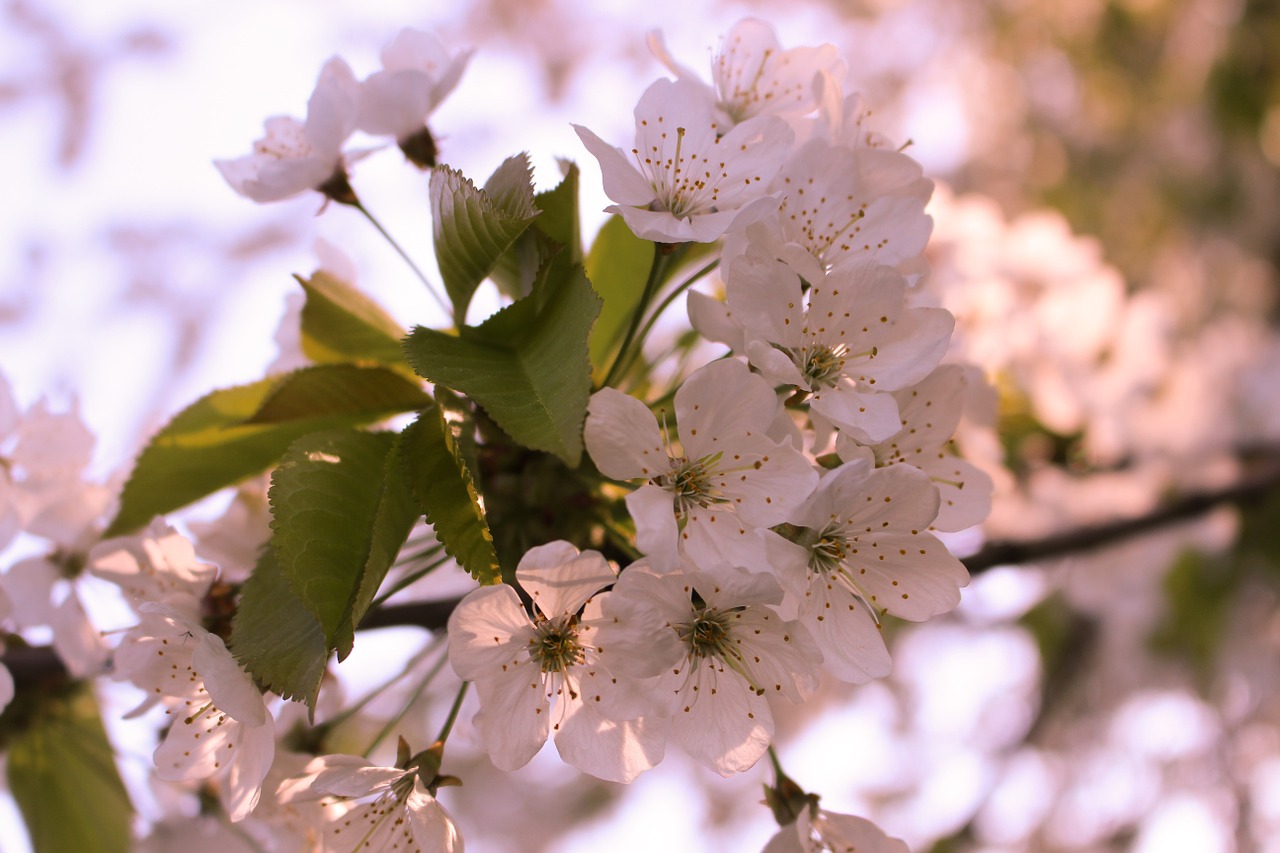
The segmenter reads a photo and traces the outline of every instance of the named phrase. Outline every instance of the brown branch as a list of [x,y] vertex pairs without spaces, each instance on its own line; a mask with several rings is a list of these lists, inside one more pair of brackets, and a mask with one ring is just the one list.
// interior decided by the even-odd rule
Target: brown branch
[[962,561],[973,575],[1000,565],[1014,565],[1090,551],[1203,514],[1221,505],[1249,506],[1259,503],[1280,486],[1280,456],[1273,452],[1253,460],[1247,474],[1234,484],[1217,490],[1189,494],[1156,509],[1148,514],[1070,530],[1033,540],[988,542],[981,550]]
[[[1034,540],[990,542],[976,553],[961,561],[974,576],[999,565],[1015,565],[1090,551],[1203,514],[1221,505],[1247,506],[1257,504],[1280,487],[1280,454],[1273,452],[1252,457],[1247,474],[1237,482],[1221,489],[1189,494],[1145,515],[1071,530]],[[379,607],[366,615],[360,626],[361,630],[395,626],[414,626],[434,630],[443,629],[460,598]],[[10,670],[18,686],[34,684],[42,679],[66,675],[64,666],[50,647],[18,648],[7,649],[0,659]]]

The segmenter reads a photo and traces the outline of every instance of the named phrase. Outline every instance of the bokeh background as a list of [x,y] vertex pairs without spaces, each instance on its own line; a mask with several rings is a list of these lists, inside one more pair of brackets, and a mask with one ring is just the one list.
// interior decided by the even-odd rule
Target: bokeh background
[[[406,325],[439,322],[434,302],[355,211],[322,207],[318,195],[259,207],[233,194],[210,161],[245,153],[267,115],[300,114],[322,63],[339,53],[363,76],[376,68],[378,49],[406,24],[477,51],[459,88],[432,119],[445,162],[480,180],[512,153],[530,151],[542,187],[554,183],[560,156],[582,166],[587,233],[604,221],[597,170],[568,125],[581,122],[611,141],[630,138],[634,100],[663,69],[645,48],[645,32],[661,27],[674,55],[702,70],[721,32],[746,14],[769,20],[786,46],[834,42],[883,133],[903,142],[938,183],[931,297],[958,314],[957,355],[978,361],[999,390],[991,412],[973,418],[961,446],[991,470],[998,488],[987,539],[1035,539],[1079,526],[1150,513],[1167,501],[1262,480],[1261,497],[1243,508],[1211,501],[1192,518],[1097,549],[1083,536],[1071,555],[981,572],[956,613],[921,626],[891,625],[894,674],[862,689],[830,685],[808,707],[779,711],[779,752],[789,773],[833,810],[867,815],[920,851],[1280,851],[1280,492],[1271,488],[1280,437],[1280,350],[1275,334],[1280,237],[1280,5],[1272,0],[791,0],[785,3],[527,0],[329,3],[288,0],[160,1],[0,0],[0,136],[6,165],[0,207],[0,364],[24,406],[45,397],[55,409],[77,406],[98,438],[93,468],[101,479],[119,479],[147,434],[206,390],[256,379],[272,361],[293,275],[316,268],[318,238],[350,255],[364,287]],[[759,803],[766,768],[724,781],[675,755],[626,790],[579,775],[546,751],[527,769],[503,778],[464,745],[456,755],[466,786],[444,792],[473,850],[747,850],[762,847],[773,821]],[[425,266],[431,259],[426,183],[392,149],[361,160],[353,179],[366,204]],[[423,639],[403,630],[370,645],[368,664]],[[423,731],[439,724],[440,706],[424,700]],[[981,536],[956,537],[957,549],[979,549]]]

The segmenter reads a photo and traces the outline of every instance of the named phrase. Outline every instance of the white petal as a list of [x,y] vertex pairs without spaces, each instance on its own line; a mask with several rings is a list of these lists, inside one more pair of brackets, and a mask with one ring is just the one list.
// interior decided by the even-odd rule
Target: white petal
[[823,667],[842,681],[858,685],[886,675],[891,671],[891,660],[880,629],[862,601],[838,580],[829,580],[819,572],[814,577],[800,618],[810,630],[823,654]]
[[591,697],[584,695],[584,701],[577,703],[567,716],[554,739],[561,758],[580,770],[607,781],[630,783],[641,773],[657,765],[664,756],[668,723],[664,718],[653,717],[616,721],[607,718],[591,705]]
[[510,772],[527,764],[545,743],[551,727],[551,708],[543,683],[543,675],[535,663],[525,660],[499,676],[476,681],[476,691],[482,708],[473,720],[492,762],[499,769]]
[[192,653],[192,664],[203,679],[210,696],[218,707],[240,722],[250,726],[261,726],[267,717],[263,696],[251,678],[233,658],[220,637],[211,633],[205,635]]
[[544,616],[553,617],[577,613],[591,596],[617,579],[615,571],[599,552],[589,550],[581,553],[571,544],[562,540],[530,549],[521,559],[516,571],[516,577],[520,584],[529,594]]
[[653,189],[627,158],[621,149],[611,146],[586,127],[572,125],[586,148],[599,161],[606,197],[627,207],[648,205],[655,197]]
[[604,388],[592,395],[584,428],[584,440],[587,450],[596,466],[606,476],[620,480],[655,477],[670,470],[670,462],[655,418],[642,401],[611,388]]
[[221,800],[232,822],[243,820],[252,812],[259,802],[263,782],[270,769],[274,757],[275,743],[274,725],[268,715],[267,724],[254,727],[241,727],[242,736],[237,748],[237,753],[228,770],[221,792]]
[[450,663],[458,676],[466,681],[498,675],[516,659],[528,660],[528,642],[533,637],[534,629],[514,589],[504,583],[474,590],[461,601],[450,616],[448,626]]
[[420,788],[420,783],[415,783],[415,787],[410,793],[407,800],[407,810],[413,838],[423,853],[464,853],[463,841],[457,827],[450,814],[431,796]]
[[773,721],[767,700],[754,692],[740,675],[720,668],[713,659],[699,661],[688,679],[689,688],[681,693],[684,702],[672,717],[671,736],[692,756],[724,777],[751,768],[766,751],[773,734]]

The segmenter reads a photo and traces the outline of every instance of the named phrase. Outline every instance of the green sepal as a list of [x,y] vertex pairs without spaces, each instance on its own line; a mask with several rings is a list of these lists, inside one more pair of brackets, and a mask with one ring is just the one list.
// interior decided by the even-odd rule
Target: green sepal
[[431,402],[420,387],[388,368],[350,365],[321,365],[248,384],[211,392],[179,413],[153,438],[139,456],[121,495],[120,509],[103,537],[124,535],[147,524],[154,516],[170,512],[273,466],[291,443],[307,433],[374,422]]
[[491,272],[501,257],[539,214],[535,206],[530,162],[526,153],[505,160],[481,190],[459,171],[443,166],[436,167],[432,172],[429,189],[437,263],[448,295],[452,303],[456,325],[463,326],[468,306],[477,287]]
[[228,645],[234,656],[262,687],[285,698],[304,701],[313,713],[330,652],[322,626],[316,617],[292,591],[272,548],[265,548],[250,576],[243,586]]
[[[8,737],[7,783],[22,815],[35,853],[123,853],[134,848],[131,835],[132,806],[120,777],[91,686],[82,682],[51,692],[18,697],[5,713],[6,718],[25,710],[28,724]],[[23,708],[29,701],[38,704]]]
[[434,406],[421,412],[416,421],[403,431],[399,449],[406,477],[418,508],[433,525],[438,539],[450,556],[481,585],[501,582],[501,575],[491,533],[454,430],[440,407]]
[[353,648],[354,632],[420,514],[410,493],[395,446],[398,437],[391,433],[373,433],[356,430],[336,430],[302,437],[289,447],[273,475],[269,496],[273,517],[271,547],[292,590],[319,622],[328,648],[335,649],[341,661]]
[[601,304],[579,267],[563,278],[540,277],[530,295],[500,310],[479,326],[461,328],[456,336],[417,326],[405,341],[406,356],[416,372],[430,381],[465,394],[477,402],[509,437],[522,446],[555,454],[572,468],[578,466],[582,451],[582,427],[591,386],[587,340]]

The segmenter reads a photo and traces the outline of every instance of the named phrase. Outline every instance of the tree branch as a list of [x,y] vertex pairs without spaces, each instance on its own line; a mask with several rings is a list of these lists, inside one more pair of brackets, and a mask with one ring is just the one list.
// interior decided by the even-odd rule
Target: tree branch
[[[1075,529],[1033,540],[988,542],[981,550],[961,561],[973,576],[997,566],[1021,564],[1087,552],[1203,514],[1221,505],[1248,506],[1258,504],[1280,487],[1280,454],[1273,451],[1246,458],[1249,472],[1237,482],[1221,489],[1188,494],[1145,515]],[[360,624],[361,630],[397,626],[413,626],[434,630],[443,629],[460,598],[377,607],[367,614]],[[5,651],[0,660],[11,671],[18,686],[34,684],[42,679],[65,675],[65,669],[52,649],[44,647],[21,648],[15,647]]]

